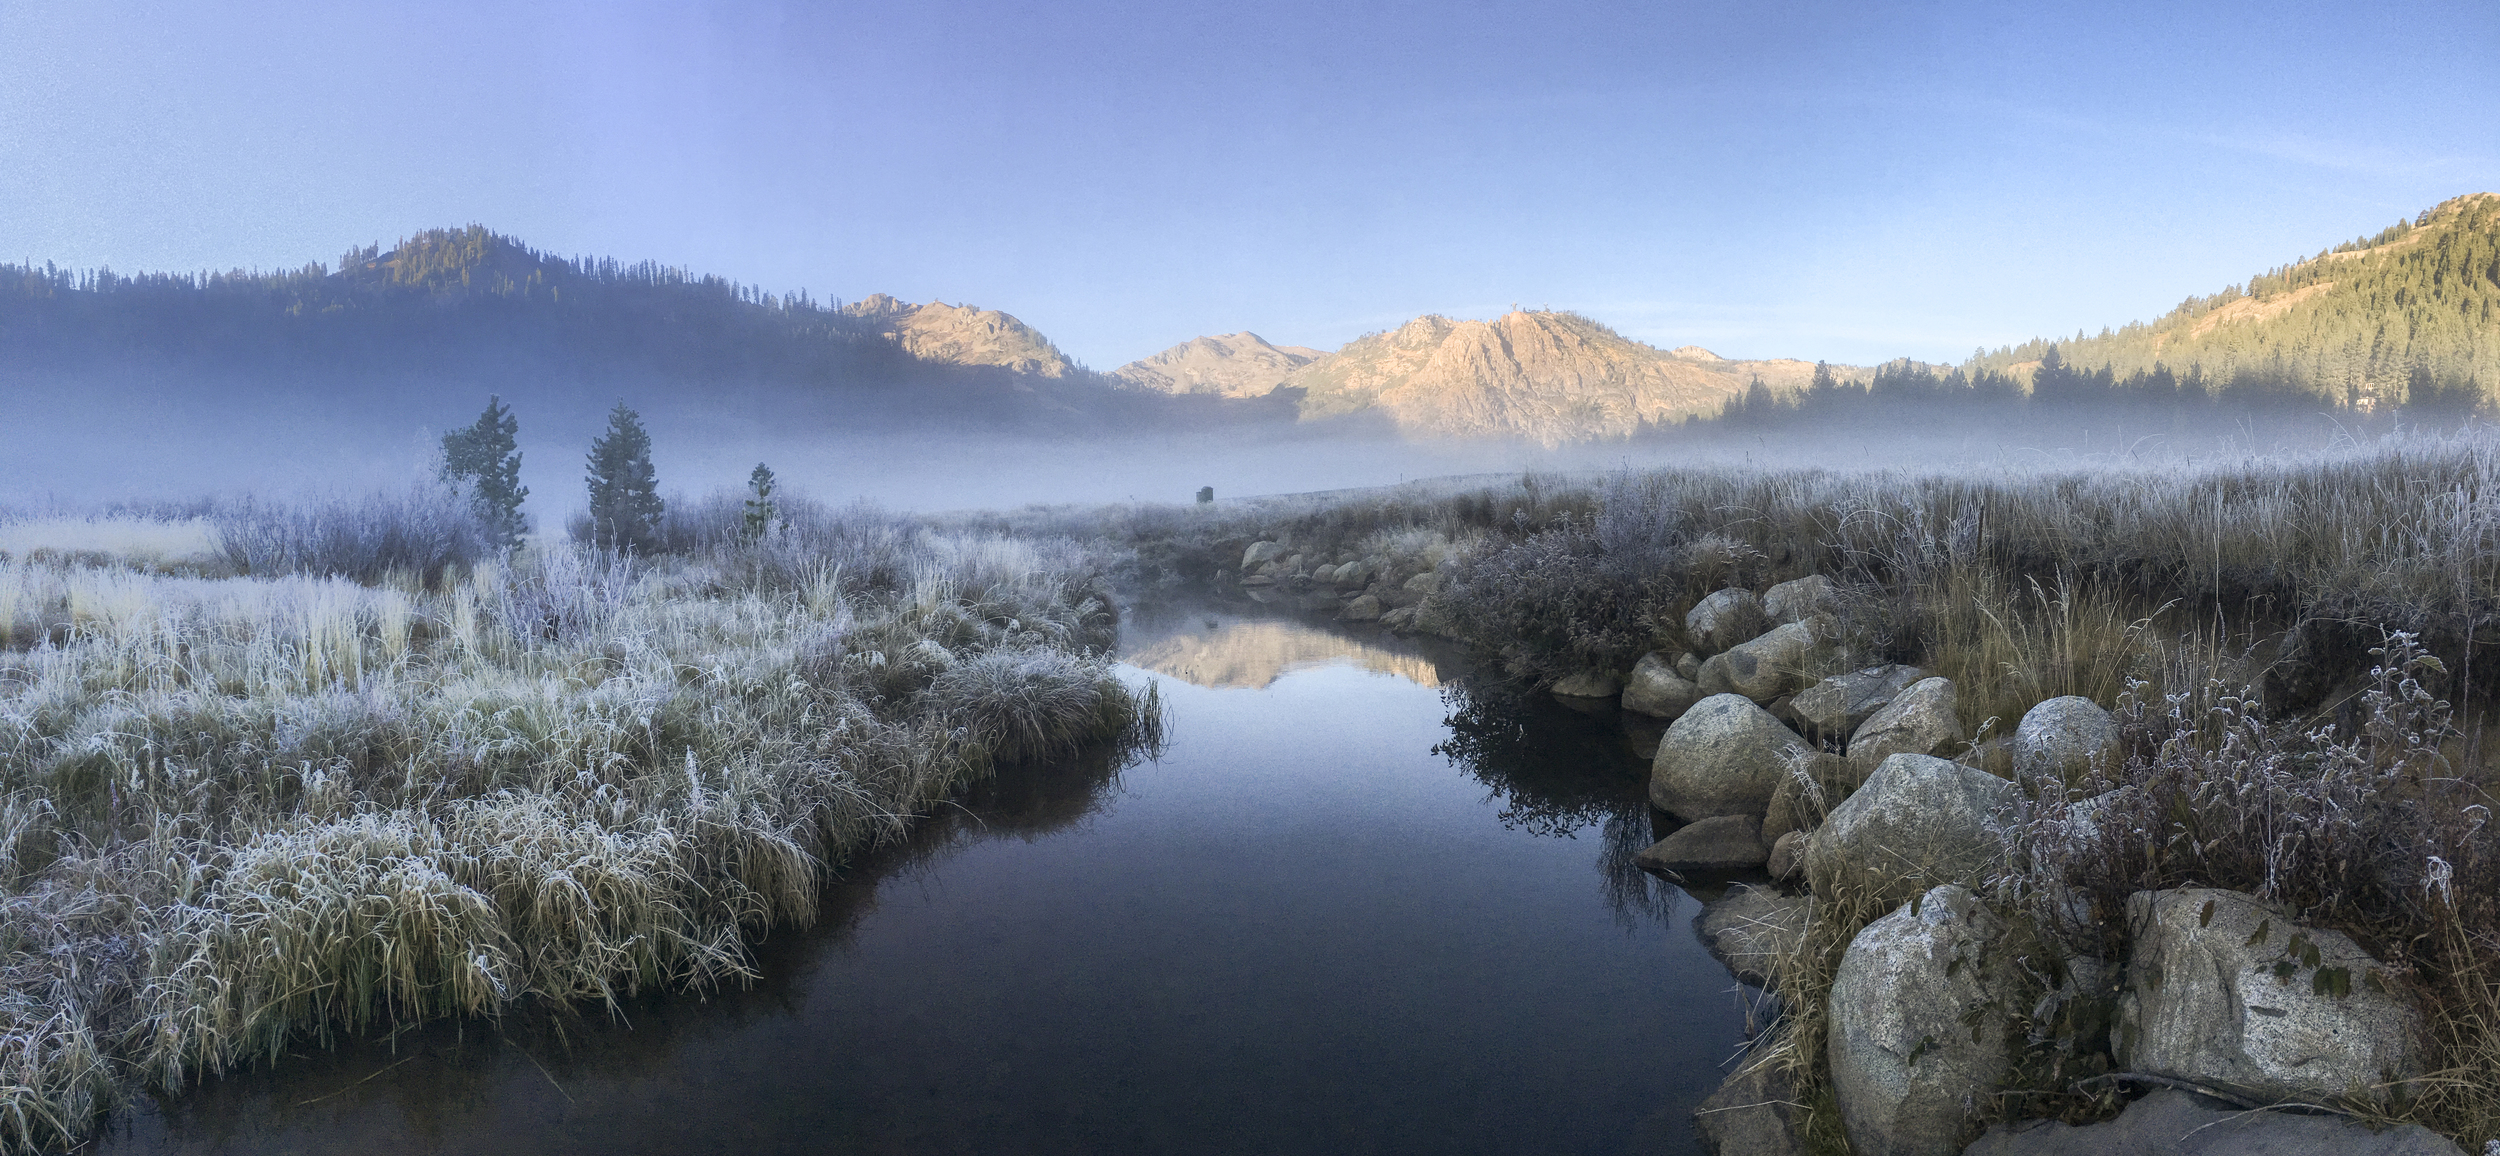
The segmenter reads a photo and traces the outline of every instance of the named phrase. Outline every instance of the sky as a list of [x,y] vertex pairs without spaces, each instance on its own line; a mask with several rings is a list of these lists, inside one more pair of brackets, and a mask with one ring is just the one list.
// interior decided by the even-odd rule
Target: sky
[[1274,342],[1328,348],[1426,312],[1486,318],[1512,307],[1575,309],[1662,348],[1696,343],[1730,357],[1960,361],[1975,349],[2137,320],[2500,179],[2500,4],[2479,0],[2420,4],[1316,3],[1237,3],[533,4],[0,2],[0,260],[136,270],[298,266],[430,227],[480,223],[552,253],[655,260],[784,292],[962,302],[1015,314],[1102,370],[1202,334],[1252,330]]

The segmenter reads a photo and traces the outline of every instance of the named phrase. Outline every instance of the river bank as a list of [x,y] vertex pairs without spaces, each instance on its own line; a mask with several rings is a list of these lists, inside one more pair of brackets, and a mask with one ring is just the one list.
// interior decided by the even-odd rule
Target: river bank
[[[1697,827],[1753,824],[1730,840],[1670,839],[1650,858],[1663,871],[1769,859],[1789,835],[1791,890],[1819,913],[1787,951],[1782,1028],[1767,1050],[1791,1090],[1755,1098],[1810,1104],[1782,1144],[1819,1150],[1955,1152],[1993,1120],[2107,1121],[2164,1079],[2203,1088],[2211,1103],[2328,1105],[2374,1124],[2421,1123],[2474,1148],[2500,1133],[2500,930],[2487,731],[2493,656],[2476,642],[2500,609],[2500,576],[2489,565],[2500,463],[2486,437],[2155,472],[2114,468],[2064,475],[1860,477],[1796,471],[1655,471],[1578,485],[1531,477],[1469,493],[1402,491],[1096,522],[1178,580],[1464,642],[1525,684],[1571,699],[1641,704],[1675,729],[1728,731],[1733,739],[1661,744],[1655,777],[1678,782],[1652,801]],[[1963,938],[2030,970],[1955,1003],[1952,1026],[1846,1047],[1839,984],[1862,937],[1907,934],[1938,885],[1937,908],[2007,928]],[[2196,894],[2220,911],[2259,910],[2224,972],[2308,991],[2316,1007],[2176,1012],[2177,952],[2201,943],[2150,934],[2167,896]],[[1935,808],[1941,792],[1971,794],[1950,872],[1891,862],[1902,828],[1851,823],[1857,869],[1810,869],[1828,815]],[[1946,1036],[1977,1032],[1992,1058],[1934,1085],[1927,1115],[1884,1119],[1848,1108],[1843,1053],[1892,1069],[1873,1098],[1899,1099],[1943,1063]],[[1878,743],[1861,733],[1869,718],[1811,718],[1802,700],[1906,670],[1928,686]],[[2309,1082],[2282,1083],[2233,1065],[2310,1065],[2309,1054],[2259,1062],[2280,1011],[2301,1039],[2379,1039]],[[1778,613],[1777,591],[1801,578],[1825,584],[1808,613]],[[2025,770],[2021,751],[2064,743],[2090,754]],[[1716,799],[1702,781],[1734,777],[1745,787]],[[1873,991],[1908,992],[1916,977],[1899,971]],[[1685,725],[1706,700],[1724,726]],[[2236,977],[2215,998],[2253,1007]],[[2101,738],[2042,737],[2070,723]],[[1751,607],[1715,623],[1712,601]]]
[[1478,699],[1456,651],[1233,604],[1124,614],[1121,677],[1154,688],[1171,730],[1161,757],[1117,770],[1105,763],[1029,766],[980,782],[901,843],[836,878],[814,930],[773,934],[758,949],[754,987],[629,1003],[621,1024],[595,1012],[563,1025],[453,1023],[213,1079],[108,1138],[115,1153],[700,1151],[1025,1152],[1344,1152],[1634,1151],[1668,1156],[1698,1151],[1686,1119],[1745,1037],[1747,999],[1689,933],[1691,903],[1629,862],[1650,839],[1643,770],[1617,722],[1542,699]]

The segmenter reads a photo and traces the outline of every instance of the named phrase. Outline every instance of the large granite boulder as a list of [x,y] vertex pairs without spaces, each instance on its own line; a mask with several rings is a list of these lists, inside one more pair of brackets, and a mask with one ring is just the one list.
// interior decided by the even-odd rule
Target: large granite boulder
[[1743,982],[1766,988],[1774,987],[1778,965],[1802,943],[1813,901],[1802,897],[1785,895],[1774,889],[1737,883],[1717,900],[1706,905],[1694,920],[1695,931],[1707,950]]
[[1348,621],[1377,621],[1384,615],[1380,600],[1368,594],[1357,597],[1347,604],[1340,614],[1341,618]]
[[2011,1071],[2014,1048],[2010,1027],[2018,991],[2012,959],[2001,943],[2005,925],[1966,888],[1944,885],[1870,924],[1850,943],[1835,974],[1827,1005],[1830,1087],[1856,1156],[1949,1156],[1960,1151],[1976,1131],[1972,1107],[1993,1093]]
[[1965,1156],[2311,1156],[2465,1156],[2456,1144],[2415,1123],[2378,1132],[2350,1117],[2252,1111],[2163,1087],[2127,1106],[2115,1119],[2082,1126],[2037,1119],[1999,1124],[1964,1150]]
[[1903,753],[1889,758],[1817,828],[1807,841],[1804,870],[1816,893],[1827,898],[1854,892],[1886,905],[1901,903],[1941,884],[1979,884],[2005,854],[2005,835],[1998,811],[2014,797],[2014,784],[1976,769],[1929,756]]
[[1890,756],[1903,753],[1940,756],[1955,754],[1965,741],[1966,735],[1956,714],[1955,689],[1950,679],[1932,677],[1920,680],[1899,692],[1892,701],[1874,714],[1852,734],[1848,748],[1850,763],[1861,774],[1868,774]]
[[1791,702],[1791,711],[1811,733],[1836,737],[1850,737],[1876,713],[1891,703],[1904,689],[1930,676],[1920,668],[1898,664],[1870,668],[1825,678],[1797,694]]
[[1818,642],[1810,626],[1802,623],[1789,623],[1723,651],[1702,663],[1698,684],[1707,694],[1739,693],[1759,704],[1767,704],[1813,682],[1807,672],[1818,653]]
[[1285,547],[1274,541],[1258,541],[1246,548],[1241,564],[1241,569],[1247,572],[1271,562],[1282,560],[1285,556]]
[[1625,709],[1665,719],[1678,718],[1707,695],[1698,685],[1680,676],[1669,661],[1660,652],[1652,652],[1639,659],[1623,691],[1620,705]]
[[1714,1156],[1800,1156],[1805,1150],[1805,1130],[1808,1114],[1794,1080],[1780,1064],[1758,1056],[1724,1080],[1720,1087],[1698,1105],[1694,1114],[1695,1130],[1704,1150]]
[[2113,1052],[2121,1068],[2193,1082],[2266,1102],[2386,1101],[2394,1085],[2423,1075],[2422,1022],[2418,1009],[2396,993],[2382,965],[2341,932],[2301,927],[2244,893],[2216,889],[2183,888],[2137,893],[2129,899],[2127,918],[2135,934],[2126,989],[2120,997]]
[[1595,671],[1583,671],[1564,677],[1553,684],[1552,691],[1555,695],[1566,698],[1599,699],[1614,697],[1620,690],[1620,686],[1611,675]]
[[2026,712],[2016,729],[2012,742],[2014,772],[2026,782],[2036,777],[2053,777],[2071,784],[2096,765],[2112,770],[2119,751],[2120,728],[2110,713],[2088,699],[2076,695],[2047,699]]
[[1765,612],[1772,621],[1779,623],[1803,622],[1819,614],[1827,614],[1836,610],[1839,599],[1839,589],[1829,578],[1821,575],[1810,575],[1799,579],[1774,585],[1767,590],[1762,600]]
[[1809,831],[1820,824],[1825,814],[1857,784],[1857,778],[1849,773],[1846,759],[1826,752],[1818,752],[1778,784],[1767,806],[1763,820],[1763,837],[1768,844],[1792,832]]
[[1649,792],[1651,804],[1688,821],[1722,815],[1762,816],[1775,789],[1792,764],[1808,759],[1813,752],[1796,735],[1766,711],[1741,695],[1725,694],[1706,697],[1677,719],[1662,738],[1653,761]]
[[1729,588],[1709,594],[1687,612],[1685,623],[1687,635],[1700,655],[1712,655],[1758,636],[1770,625],[1758,597],[1748,590]]
[[1767,862],[1770,853],[1760,836],[1760,820],[1746,815],[1722,815],[1698,820],[1677,830],[1637,854],[1636,863],[1644,869],[1675,875],[1722,875],[1759,868]]
[[1771,843],[1771,853],[1764,870],[1776,881],[1790,882],[1803,874],[1803,858],[1808,836],[1806,832],[1792,830],[1781,835]]

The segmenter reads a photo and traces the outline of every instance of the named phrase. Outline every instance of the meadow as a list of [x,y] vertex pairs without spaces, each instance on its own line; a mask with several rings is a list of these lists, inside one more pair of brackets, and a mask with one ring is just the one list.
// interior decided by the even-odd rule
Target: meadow
[[0,526],[0,1148],[47,1149],[73,1142],[115,1104],[300,1047],[444,1016],[492,1016],[524,1004],[609,1010],[640,992],[705,988],[750,976],[748,945],[774,928],[808,922],[826,875],[1001,765],[1154,748],[1162,734],[1158,700],[1116,678],[1106,656],[1118,612],[1095,557],[1077,543],[943,532],[868,510],[833,511],[793,498],[761,540],[740,532],[736,503],[689,503],[666,523],[668,549],[639,558],[552,540],[499,554],[455,495],[423,490],[358,500],[16,516]]
[[[2190,465],[1871,471],[1725,468],[1479,478],[1199,505],[1071,507],[910,518],[785,498],[770,534],[748,531],[738,495],[674,501],[647,558],[546,539],[502,555],[445,494],[16,515],[0,531],[0,1138],[16,1149],[69,1143],[114,1103],[340,1036],[536,1003],[597,1010],[638,994],[742,981],[757,936],[808,920],[826,875],[1003,764],[1155,748],[1160,703],[1117,679],[1107,658],[1121,599],[1238,588],[1245,550],[1272,541],[1317,565],[1361,562],[1411,598],[1405,627],[1463,641],[1520,691],[1686,649],[1684,612],[1712,590],[1825,574],[1841,588],[1812,675],[1905,661],[1954,679],[1971,764],[2011,775],[2002,738],[2034,703],[2079,694],[2116,713],[2125,758],[2069,779],[2023,779],[1988,899],[2061,957],[2124,958],[2126,895],[2192,883],[2242,890],[2357,939],[2426,1012],[2432,1073],[2398,1100],[2348,1106],[2480,1145],[2500,1127],[2500,843],[2490,828],[2494,617],[2500,601],[2500,439],[2472,430]],[[2016,1080],[1981,1104],[1984,1116],[2102,1117],[2119,1103],[2096,1020],[2047,981],[2011,1027],[2024,1042]],[[1882,909],[1829,895],[1779,969],[1777,1015],[1756,1053],[1822,1106],[1822,998],[1845,947]],[[1812,1138],[1827,1151],[1846,1144],[1823,1109]]]

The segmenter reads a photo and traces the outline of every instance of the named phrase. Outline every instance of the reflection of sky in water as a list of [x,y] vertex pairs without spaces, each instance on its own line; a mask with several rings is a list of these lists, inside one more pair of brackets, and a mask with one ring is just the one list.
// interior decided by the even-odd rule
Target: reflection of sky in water
[[[1678,919],[1629,918],[1605,867],[1642,843],[1609,800],[1640,797],[1639,776],[1621,774],[1614,724],[1561,711],[1539,695],[1519,702],[1418,685],[1434,664],[1304,625],[1197,620],[1137,631],[1148,648],[1219,656],[1257,691],[1156,676],[1173,732],[1162,759],[1128,768],[1006,769],[927,825],[914,846],[861,864],[828,891],[825,925],[773,934],[756,988],[636,1002],[619,1024],[594,1011],[561,1027],[451,1023],[330,1053],[308,1046],[282,1066],[211,1081],[158,1112],[126,1117],[108,1153],[928,1153],[1339,1153],[1694,1152],[1688,1113],[1716,1083],[1745,1021],[1731,982]],[[1368,653],[1406,665],[1394,675],[1337,661]]]
[[1424,687],[1440,687],[1443,678],[1437,663],[1384,634],[1370,641],[1335,633],[1315,625],[1289,620],[1249,620],[1213,613],[1175,615],[1170,620],[1132,626],[1124,632],[1121,658],[1134,665],[1202,687],[1259,689],[1272,685],[1286,672],[1327,665],[1344,665],[1397,676]]

